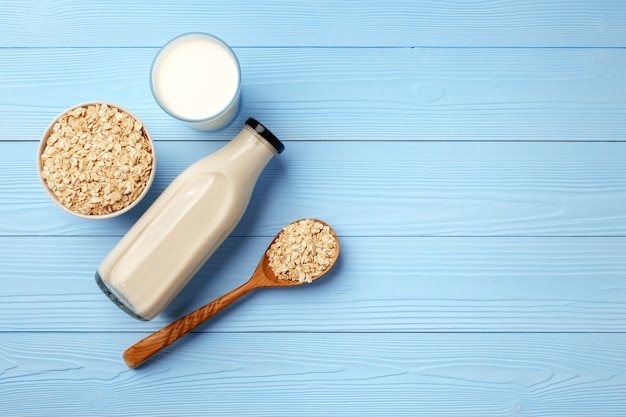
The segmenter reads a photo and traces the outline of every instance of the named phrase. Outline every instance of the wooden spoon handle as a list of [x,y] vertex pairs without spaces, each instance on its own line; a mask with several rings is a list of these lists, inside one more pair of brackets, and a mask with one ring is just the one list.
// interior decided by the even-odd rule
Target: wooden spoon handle
[[221,311],[233,302],[249,292],[256,288],[250,280],[239,287],[186,315],[167,326],[150,335],[133,345],[124,352],[123,357],[127,365],[133,369],[155,354]]

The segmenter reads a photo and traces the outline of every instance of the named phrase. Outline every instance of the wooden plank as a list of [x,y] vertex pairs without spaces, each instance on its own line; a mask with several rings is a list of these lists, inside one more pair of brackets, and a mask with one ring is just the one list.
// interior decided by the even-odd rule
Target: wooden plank
[[534,0],[521,2],[509,0],[480,0],[469,2],[455,2],[399,0],[385,2],[383,8],[379,1],[340,2],[324,0],[311,3],[289,0],[258,2],[246,1],[234,2],[225,0],[206,2],[187,0],[175,2],[156,1],[148,5],[117,0],[81,2],[76,0],[57,0],[52,4],[41,2],[28,3],[4,2],[0,7],[0,46],[19,47],[35,46],[58,47],[159,46],[174,36],[191,31],[208,31],[220,36],[235,46],[419,46],[442,47],[472,46],[561,47],[565,46],[596,47],[621,47],[625,46],[626,11],[621,0],[570,1],[566,0]]
[[121,351],[140,334],[55,334],[0,333],[0,408],[8,415],[85,416],[118,416],[139,415],[162,416],[238,415],[255,416],[354,416],[511,416],[623,416],[626,412],[626,336],[622,334],[379,334],[302,334],[268,333],[195,335],[136,370],[128,370],[121,359]]
[[[625,238],[434,238],[352,237],[339,228],[342,251],[337,267],[319,282],[305,287],[259,291],[201,327],[199,332],[453,332],[626,332]],[[96,286],[93,277],[96,268],[117,239],[112,237],[55,237],[11,238],[3,237],[0,244],[0,331],[47,331],[86,332],[153,331],[238,286],[248,279],[271,238],[230,238],[225,243],[164,313],[152,322],[139,322],[127,316],[105,297]]]
[[288,140],[378,141],[420,140],[493,141],[621,141],[626,137],[626,105],[623,86],[626,82],[626,49],[525,49],[323,48],[319,49],[285,48],[239,48],[235,50],[241,61],[243,74],[242,109],[231,127],[216,133],[197,132],[172,119],[158,107],[151,95],[148,83],[148,72],[157,49],[109,48],[108,49],[0,49],[0,98],[0,139],[15,141],[37,141],[52,119],[65,108],[85,101],[106,100],[126,107],[139,116],[157,140],[223,140],[233,137],[249,115],[278,130]]
[[[239,236],[271,236],[286,224],[298,218],[310,216],[323,218],[348,236],[626,236],[626,143],[468,142],[368,142],[314,142],[288,141],[285,152],[271,162],[261,177],[249,208],[235,234]],[[222,146],[220,142],[158,142],[157,147],[157,176],[152,190],[139,208],[121,218],[100,222],[77,219],[54,206],[42,189],[35,172],[36,143],[0,142],[0,152],[7,158],[0,168],[0,235],[112,235],[121,236],[176,175],[192,163]]]

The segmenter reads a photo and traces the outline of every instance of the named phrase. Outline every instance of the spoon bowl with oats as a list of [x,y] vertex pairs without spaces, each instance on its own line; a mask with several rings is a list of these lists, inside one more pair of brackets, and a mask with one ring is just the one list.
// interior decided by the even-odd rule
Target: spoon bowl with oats
[[258,288],[294,286],[312,282],[327,273],[335,263],[339,254],[339,242],[335,231],[327,224],[321,220],[308,218],[298,220],[285,227],[274,237],[249,280],[237,288],[212,301],[143,339],[126,350],[122,356],[129,367],[135,368],[151,357],[218,313],[243,296]]

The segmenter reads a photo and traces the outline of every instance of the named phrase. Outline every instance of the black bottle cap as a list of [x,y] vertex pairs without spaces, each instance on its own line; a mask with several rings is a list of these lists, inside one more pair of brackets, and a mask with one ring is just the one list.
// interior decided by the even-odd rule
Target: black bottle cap
[[264,139],[268,141],[271,146],[275,149],[278,154],[282,153],[285,147],[283,143],[268,129],[255,119],[251,117],[246,120],[245,124],[250,127],[263,137]]

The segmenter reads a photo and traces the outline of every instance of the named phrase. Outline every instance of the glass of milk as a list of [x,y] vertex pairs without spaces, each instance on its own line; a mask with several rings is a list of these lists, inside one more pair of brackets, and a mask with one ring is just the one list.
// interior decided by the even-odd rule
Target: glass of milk
[[173,39],[162,48],[153,61],[150,78],[152,92],[157,102],[165,112],[199,130],[217,130],[231,122],[237,113],[239,106],[241,75],[238,59],[230,47],[224,42],[215,36],[203,33],[188,33]]

